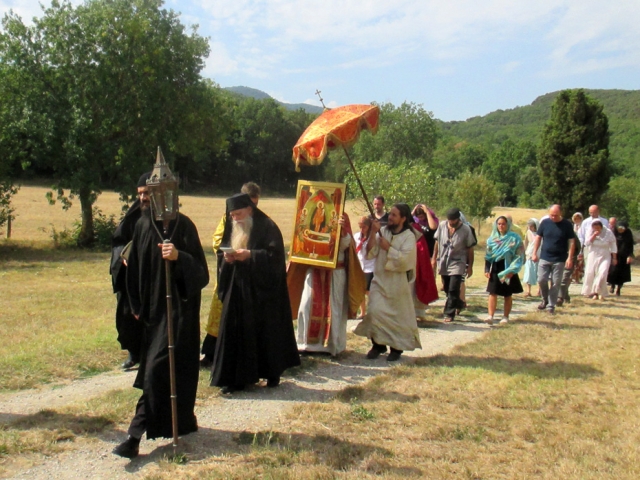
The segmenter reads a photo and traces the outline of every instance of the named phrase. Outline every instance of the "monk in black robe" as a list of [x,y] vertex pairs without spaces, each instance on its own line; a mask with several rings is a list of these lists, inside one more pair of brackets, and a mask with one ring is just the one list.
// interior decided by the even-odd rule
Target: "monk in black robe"
[[145,431],[148,439],[172,437],[172,420],[170,394],[170,376],[167,331],[167,307],[165,281],[165,259],[171,261],[172,309],[174,332],[178,422],[179,435],[184,435],[198,430],[194,409],[199,373],[199,357],[201,289],[205,287],[209,280],[208,268],[196,227],[187,216],[179,214],[177,219],[171,222],[168,228],[170,243],[163,244],[162,223],[154,221],[147,209],[136,225],[127,268],[127,287],[133,313],[144,325],[144,340],[142,346],[140,367],[133,386],[142,389],[143,393],[136,407],[136,413],[128,430],[129,438],[115,449],[113,453],[130,458],[137,456],[140,438]]
[[141,215],[142,210],[149,208],[149,196],[146,182],[152,172],[147,172],[140,177],[137,186],[138,199],[131,205],[112,236],[112,253],[110,267],[110,272],[112,279],[113,290],[117,297],[116,316],[116,329],[118,333],[117,339],[121,346],[121,350],[128,350],[129,355],[122,365],[123,369],[128,369],[139,363],[143,328],[143,324],[135,319],[131,310],[129,299],[126,289],[126,264],[121,255],[124,249],[133,237],[135,226]]
[[624,283],[631,282],[631,266],[634,256],[634,247],[635,241],[632,233],[626,221],[620,221],[613,232],[615,236],[617,245],[617,265],[611,265],[608,273],[607,282],[610,287],[610,293],[615,293],[619,297],[621,294],[621,289]]
[[[211,385],[223,387],[223,393],[230,393],[267,378],[267,386],[276,387],[279,383],[281,374],[288,368],[300,365],[300,360],[295,339],[286,280],[285,255],[282,235],[276,224],[255,206],[247,194],[239,194],[227,199],[226,223],[221,246],[218,252],[218,295],[223,304],[219,334],[213,361]],[[228,248],[234,248],[234,253],[229,252]]]

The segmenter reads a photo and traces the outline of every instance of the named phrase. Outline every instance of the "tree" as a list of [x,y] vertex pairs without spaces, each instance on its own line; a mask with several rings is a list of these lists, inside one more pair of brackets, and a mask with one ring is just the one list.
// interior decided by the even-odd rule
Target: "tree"
[[487,148],[483,145],[471,144],[465,141],[457,142],[449,141],[444,147],[435,152],[433,164],[434,170],[443,177],[453,179],[457,178],[460,174],[466,171],[477,171],[487,162],[488,156]]
[[15,217],[14,213],[15,209],[11,204],[11,199],[18,191],[18,187],[14,186],[12,182],[8,181],[0,182],[0,228],[6,224],[7,224],[7,238],[11,237],[11,222]]
[[300,112],[289,112],[272,98],[259,100],[251,98],[245,98],[238,101],[233,112],[233,129],[227,163],[221,167],[227,172],[227,178],[232,178],[241,183],[251,179],[274,190],[293,190],[297,176],[292,158],[292,148],[310,121],[306,113]]
[[537,164],[536,155],[536,148],[533,143],[526,141],[517,143],[509,139],[501,144],[491,153],[482,168],[487,177],[497,185],[499,190],[504,194],[504,202],[508,205],[513,206],[517,205],[518,199],[517,184],[529,166],[534,166]]
[[538,165],[541,182],[541,189],[549,201],[562,205],[565,216],[575,211],[586,211],[589,205],[596,203],[606,190],[611,175],[609,161],[609,141],[608,120],[600,104],[586,95],[583,90],[565,90],[558,95],[552,107],[550,118],[543,130],[538,158]]
[[23,133],[41,140],[32,145],[33,161],[40,170],[49,168],[55,179],[55,188],[65,208],[76,194],[81,204],[82,226],[79,244],[88,246],[93,240],[92,206],[104,185],[109,184],[121,191],[130,191],[140,173],[151,168],[158,144],[169,154],[194,124],[189,120],[201,81],[200,74],[209,51],[207,40],[192,32],[188,35],[173,11],[162,9],[163,0],[89,0],[75,8],[68,0],[54,0],[49,8],[43,8],[43,15],[27,27],[15,13],[5,14],[0,41],[0,61],[2,67],[20,80],[21,91],[14,91],[11,98],[13,110],[21,115],[16,124],[23,125]]
[[611,179],[609,188],[602,198],[601,203],[602,210],[607,212],[608,215],[617,217],[620,220],[627,220],[631,226],[635,228],[640,227],[640,193],[637,188],[638,178],[615,177]]
[[[383,163],[375,163],[371,162],[363,164],[357,171],[371,202],[374,195],[383,195],[387,204],[391,205],[395,203],[407,203],[412,207],[419,203],[424,203],[432,207],[439,208],[438,202],[440,198],[437,194],[439,178],[434,175],[424,167],[416,165],[412,166],[402,165],[392,168]],[[346,178],[349,196],[356,198],[361,198],[361,191],[351,171]]]
[[405,102],[398,107],[390,103],[384,103],[380,105],[379,129],[376,135],[363,134],[353,149],[353,157],[360,162],[382,162],[393,167],[402,164],[430,164],[439,136],[439,130],[431,112],[426,111],[421,105]]
[[483,219],[493,216],[492,211],[495,206],[499,204],[500,200],[500,194],[495,184],[482,173],[477,173],[465,172],[456,179],[453,184],[453,196],[452,203],[462,211],[468,218],[477,220],[478,224],[478,233],[479,235]]

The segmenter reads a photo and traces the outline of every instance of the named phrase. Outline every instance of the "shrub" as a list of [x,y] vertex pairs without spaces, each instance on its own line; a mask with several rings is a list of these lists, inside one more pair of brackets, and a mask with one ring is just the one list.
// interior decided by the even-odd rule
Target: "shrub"
[[[92,248],[97,250],[106,251],[111,249],[111,241],[112,235],[117,227],[118,223],[114,215],[106,216],[99,208],[93,207],[94,236],[94,243]],[[80,220],[77,220],[71,229],[65,228],[59,231],[51,224],[50,236],[54,244],[54,248],[78,248],[78,241],[80,234],[82,225]]]

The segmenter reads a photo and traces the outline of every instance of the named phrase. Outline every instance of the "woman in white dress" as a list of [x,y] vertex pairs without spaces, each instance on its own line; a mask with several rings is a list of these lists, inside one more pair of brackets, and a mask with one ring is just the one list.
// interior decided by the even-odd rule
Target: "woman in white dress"
[[603,299],[608,294],[606,281],[610,264],[617,265],[617,243],[614,235],[609,229],[604,226],[600,220],[595,220],[591,225],[592,232],[590,237],[585,239],[585,245],[589,247],[589,254],[587,258],[583,280],[582,295],[590,298]]

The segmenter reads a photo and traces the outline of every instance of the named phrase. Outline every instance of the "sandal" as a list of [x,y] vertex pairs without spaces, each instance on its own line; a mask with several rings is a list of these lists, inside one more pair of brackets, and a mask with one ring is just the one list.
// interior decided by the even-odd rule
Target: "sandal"
[[446,323],[451,323],[453,320],[453,318],[451,317],[444,317],[443,321]]

